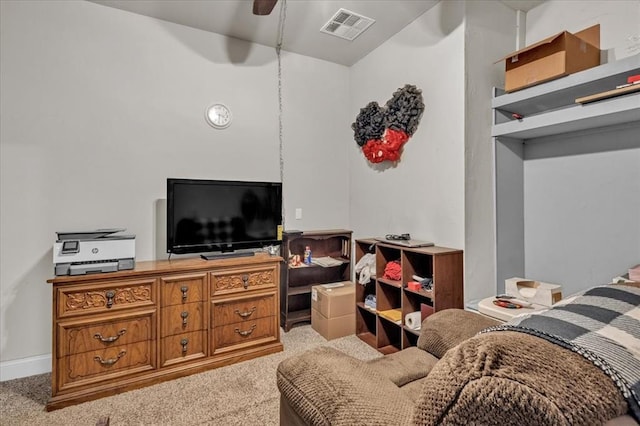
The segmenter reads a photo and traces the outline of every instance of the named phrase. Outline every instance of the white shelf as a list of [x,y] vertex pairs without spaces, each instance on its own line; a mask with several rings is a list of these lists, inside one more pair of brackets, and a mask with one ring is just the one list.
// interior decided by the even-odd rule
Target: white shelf
[[[576,104],[574,99],[613,89],[618,85],[626,83],[626,79],[629,75],[640,74],[640,55],[636,55],[596,67],[549,82],[508,94],[497,95],[498,88],[492,102],[494,116],[493,137],[507,137],[527,140],[545,136],[619,124],[640,120],[640,93],[637,92],[587,104]],[[523,118],[519,120],[512,117],[512,113],[520,114]]]
[[501,136],[528,140],[551,135],[603,127],[636,121],[640,121],[640,91],[636,93],[582,105],[578,104],[572,107],[526,117],[521,121],[516,120],[494,125],[492,129],[492,136],[497,138]]

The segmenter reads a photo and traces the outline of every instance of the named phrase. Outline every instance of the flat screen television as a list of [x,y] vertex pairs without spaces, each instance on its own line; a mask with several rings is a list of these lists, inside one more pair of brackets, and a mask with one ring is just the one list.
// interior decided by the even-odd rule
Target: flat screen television
[[167,183],[167,252],[177,254],[215,252],[232,252],[239,249],[257,248],[280,244],[278,237],[278,228],[282,222],[282,184],[277,182],[259,182],[189,179],[168,178]]

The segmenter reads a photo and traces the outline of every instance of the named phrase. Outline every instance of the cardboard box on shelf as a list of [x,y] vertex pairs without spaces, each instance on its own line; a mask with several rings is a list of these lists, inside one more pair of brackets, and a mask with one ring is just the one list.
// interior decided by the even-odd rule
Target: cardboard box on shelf
[[500,60],[505,62],[505,92],[511,92],[561,77],[570,74],[600,65],[600,25],[598,24],[574,34],[567,31],[561,32],[518,51],[511,53]]
[[325,317],[328,318],[340,317],[351,314],[355,314],[355,285],[350,281],[342,281],[343,286],[331,288],[326,288],[322,285],[313,286],[311,295],[312,301],[312,309],[315,309]]
[[506,294],[528,302],[549,307],[558,302],[562,299],[561,285],[530,280],[522,278],[514,277],[509,279],[505,280],[505,290]]
[[355,334],[355,313],[331,318],[328,318],[323,315],[316,309],[312,308],[311,318],[312,324],[312,328],[324,337],[325,339],[330,340],[350,335]]

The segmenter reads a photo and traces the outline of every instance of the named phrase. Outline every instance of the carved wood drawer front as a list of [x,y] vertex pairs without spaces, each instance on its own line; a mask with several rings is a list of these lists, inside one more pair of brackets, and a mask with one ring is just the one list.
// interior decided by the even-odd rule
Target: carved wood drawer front
[[60,390],[64,390],[70,386],[79,386],[125,376],[130,374],[155,369],[155,345],[150,341],[143,341],[124,345],[115,345],[106,349],[90,351],[64,357],[57,361],[58,366]]
[[207,315],[204,315],[205,305],[206,302],[195,302],[182,305],[175,305],[161,308],[162,337],[188,332],[205,329],[206,327],[204,321]]
[[173,364],[189,361],[195,359],[201,358],[205,356],[206,338],[206,329],[188,333],[182,333],[167,337],[162,339],[161,360],[161,368]]
[[79,354],[84,352],[100,350],[115,346],[119,346],[137,342],[150,340],[155,338],[155,310],[148,310],[121,315],[112,319],[78,319],[58,322],[58,337],[57,354],[58,358],[70,355]]
[[60,318],[91,313],[106,313],[128,308],[155,306],[155,278],[146,279],[121,281],[107,281],[84,285],[61,286],[57,287],[58,295],[58,312]]
[[264,343],[276,340],[276,329],[277,317],[273,316],[250,321],[236,323],[213,328],[213,332],[214,336],[212,344],[212,353],[218,353],[227,350],[233,350],[245,347]]
[[213,296],[243,292],[249,290],[266,289],[276,287],[277,269],[277,265],[269,265],[250,267],[245,267],[241,269],[232,269],[222,270],[210,273],[211,289]]
[[161,302],[162,306],[167,306],[179,304],[184,304],[192,302],[201,301],[206,299],[206,285],[207,273],[194,274],[162,277],[160,278],[161,296]]
[[276,312],[276,300],[275,293],[255,297],[246,297],[238,300],[236,299],[228,301],[214,301],[211,313],[211,323],[212,327],[217,327],[234,323],[256,320],[260,318],[275,316]]

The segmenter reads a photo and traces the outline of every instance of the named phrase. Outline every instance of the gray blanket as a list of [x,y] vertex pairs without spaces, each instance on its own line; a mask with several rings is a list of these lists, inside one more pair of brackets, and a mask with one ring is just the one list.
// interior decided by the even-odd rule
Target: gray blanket
[[523,332],[540,337],[580,354],[602,370],[614,381],[629,405],[629,412],[640,422],[640,288],[621,284],[594,287],[579,295],[566,299],[547,310],[515,318],[510,322],[483,330],[482,333],[508,330]]

